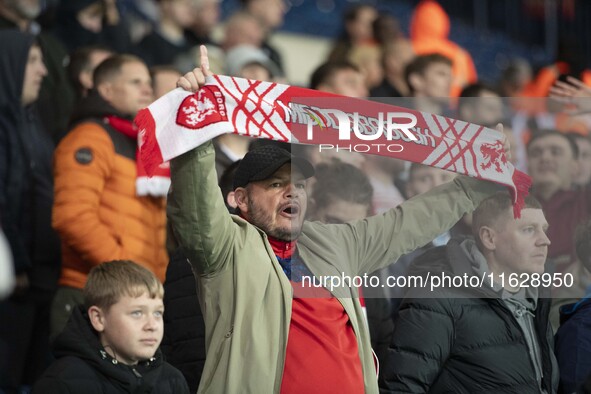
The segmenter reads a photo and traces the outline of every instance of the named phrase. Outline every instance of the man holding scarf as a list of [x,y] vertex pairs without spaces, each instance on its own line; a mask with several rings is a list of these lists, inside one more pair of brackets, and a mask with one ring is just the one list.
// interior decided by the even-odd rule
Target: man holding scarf
[[[383,267],[403,254],[420,247],[451,227],[464,213],[472,211],[485,198],[500,189],[492,183],[465,177],[460,177],[383,214],[347,224],[330,225],[305,221],[307,204],[306,179],[313,176],[314,170],[307,161],[279,148],[266,146],[249,152],[238,167],[234,181],[235,195],[240,215],[229,215],[217,184],[213,144],[209,140],[196,148],[171,160],[171,192],[167,203],[173,238],[192,265],[198,284],[198,293],[206,324],[207,359],[199,389],[203,393],[296,393],[307,392],[378,393],[376,372],[368,331],[355,287],[339,286],[331,289],[304,287],[304,276],[331,277],[363,275]],[[204,85],[206,76],[210,75],[206,50],[203,46],[201,67],[179,79],[178,86],[194,92]]]
[[52,223],[62,239],[63,262],[58,291],[52,306],[52,337],[56,336],[64,326],[74,306],[82,302],[82,289],[91,268],[106,261],[127,259],[135,261],[149,269],[163,282],[168,259],[165,248],[165,197],[169,183],[168,168],[159,168],[159,176],[152,178],[148,184],[141,174],[143,168],[136,160],[138,131],[131,121],[137,112],[153,100],[150,75],[146,66],[139,58],[129,55],[115,55],[101,63],[94,72],[94,90],[79,105],[72,118],[72,129],[60,143],[55,152],[55,196]]

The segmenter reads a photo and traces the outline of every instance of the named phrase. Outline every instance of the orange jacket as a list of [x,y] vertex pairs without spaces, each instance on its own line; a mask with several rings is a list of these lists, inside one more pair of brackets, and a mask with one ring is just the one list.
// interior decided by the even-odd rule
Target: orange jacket
[[135,141],[113,130],[108,131],[98,123],[86,122],[78,125],[59,143],[54,156],[55,197],[52,215],[52,225],[61,235],[63,259],[59,285],[81,288],[85,285],[87,275],[92,267],[106,261],[121,259],[129,259],[150,269],[160,280],[164,280],[168,259],[165,247],[166,227],[165,198],[137,197],[135,193],[136,168],[135,157]]
[[468,52],[455,43],[448,39],[450,28],[450,21],[448,15],[437,2],[430,0],[425,0],[418,4],[414,11],[411,22],[410,31],[410,35],[415,52],[419,55],[434,53],[438,53],[447,57],[453,62],[452,70],[454,81],[453,79],[450,95],[453,97],[458,97],[464,85],[477,82],[477,74],[472,57]]

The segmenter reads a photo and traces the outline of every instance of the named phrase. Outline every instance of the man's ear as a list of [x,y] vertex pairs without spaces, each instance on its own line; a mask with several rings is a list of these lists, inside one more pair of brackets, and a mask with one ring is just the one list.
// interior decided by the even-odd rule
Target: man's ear
[[243,213],[249,212],[248,211],[248,194],[246,189],[242,187],[240,187],[235,189],[234,194],[234,200],[238,209]]
[[96,88],[102,98],[110,102],[114,93],[113,87],[112,83],[108,82],[104,82],[97,86],[96,87]]
[[493,228],[486,226],[482,226],[479,230],[478,235],[482,244],[486,249],[491,251],[496,249],[496,243],[497,241],[496,232]]
[[423,78],[420,74],[416,73],[411,73],[408,78],[408,82],[410,86],[412,91],[417,92],[422,92],[423,90]]
[[90,321],[94,329],[98,332],[103,332],[105,328],[104,315],[102,309],[97,306],[92,306],[88,309],[88,313]]
[[91,72],[84,71],[79,74],[78,78],[80,83],[83,87],[84,89],[88,90],[92,89],[93,85],[93,77]]

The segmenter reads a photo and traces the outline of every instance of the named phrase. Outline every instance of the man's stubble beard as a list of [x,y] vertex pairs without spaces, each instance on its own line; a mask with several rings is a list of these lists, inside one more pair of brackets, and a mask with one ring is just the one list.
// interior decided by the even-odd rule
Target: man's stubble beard
[[269,214],[266,213],[262,207],[254,204],[251,198],[249,198],[248,205],[250,223],[256,226],[265,232],[269,236],[282,241],[289,242],[298,238],[301,232],[301,224],[299,227],[291,226],[288,228],[272,228],[271,218]]

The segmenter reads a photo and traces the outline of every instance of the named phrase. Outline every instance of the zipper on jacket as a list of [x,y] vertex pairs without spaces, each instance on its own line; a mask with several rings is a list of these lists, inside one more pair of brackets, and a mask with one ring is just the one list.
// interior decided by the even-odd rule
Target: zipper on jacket
[[142,382],[142,376],[135,368],[131,368],[131,369],[137,380],[138,386],[141,386]]

